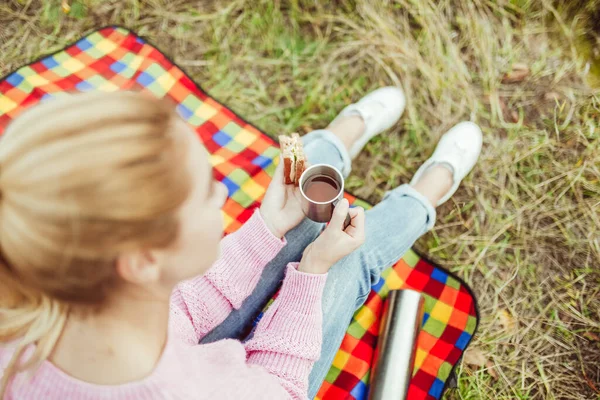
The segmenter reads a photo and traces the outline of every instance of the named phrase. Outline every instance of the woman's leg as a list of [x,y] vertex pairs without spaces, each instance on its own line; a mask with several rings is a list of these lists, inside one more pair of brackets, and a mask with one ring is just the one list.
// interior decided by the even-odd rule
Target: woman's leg
[[323,297],[323,341],[321,358],[314,366],[310,376],[309,396],[310,400],[316,395],[330,367],[355,311],[363,304],[371,290],[371,286],[379,281],[382,270],[396,263],[421,235],[431,228],[435,222],[436,214],[435,209],[425,197],[409,185],[403,185],[388,193],[382,202],[366,212],[366,239],[364,244],[356,251],[344,258],[330,269]]
[[402,256],[422,234],[434,226],[436,215],[434,205],[438,206],[447,200],[456,190],[462,180],[474,166],[480,154],[482,143],[482,134],[478,126],[470,122],[463,122],[458,124],[443,135],[432,156],[419,168],[410,185],[403,185],[388,193],[382,202],[366,213],[366,240],[362,247],[333,266],[329,273],[323,299],[323,342],[321,358],[314,366],[310,376],[309,389],[310,399],[315,396],[328,371],[354,313],[364,302],[374,284],[379,280],[382,270],[398,261]]
[[[378,89],[362,98],[359,102],[347,106],[325,130],[314,131],[303,137],[304,147],[309,163],[313,164],[322,163],[332,165],[339,169],[345,178],[350,174],[351,163],[350,150],[354,155],[359,152],[368,140],[396,123],[403,111],[405,102],[403,91],[398,88],[388,87]],[[225,321],[202,339],[201,343],[208,343],[227,338],[244,338],[253,321],[276,291],[284,277],[285,266],[290,262],[299,261],[306,246],[314,240],[322,230],[323,225],[306,219],[286,235],[287,245],[266,267],[253,294],[245,301],[240,309],[232,312]]]
[[[263,272],[255,290],[245,301],[240,309],[233,311],[224,321],[205,336],[200,343],[209,343],[228,338],[241,339],[245,337],[252,326],[255,319],[260,313],[270,298],[274,295],[283,279],[286,265],[290,262],[299,261],[305,248],[319,235],[323,228],[323,224],[314,222],[305,218],[298,226],[286,234],[287,244],[277,256],[268,264]],[[311,164],[326,163],[339,169],[346,178],[350,172],[351,162],[342,142],[333,132],[326,130],[316,130],[302,137],[306,156]]]

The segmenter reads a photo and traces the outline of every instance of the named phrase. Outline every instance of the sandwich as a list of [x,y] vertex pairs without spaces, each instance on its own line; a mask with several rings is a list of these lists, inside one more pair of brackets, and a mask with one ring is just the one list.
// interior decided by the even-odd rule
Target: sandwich
[[291,137],[283,135],[279,137],[279,138],[284,166],[284,184],[293,184],[298,187],[300,178],[306,167],[306,158],[304,154],[303,146],[298,133],[292,133]]

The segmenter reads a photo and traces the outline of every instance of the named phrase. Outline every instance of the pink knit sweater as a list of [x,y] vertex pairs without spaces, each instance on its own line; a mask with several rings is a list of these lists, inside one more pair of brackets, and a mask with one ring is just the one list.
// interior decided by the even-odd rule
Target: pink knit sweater
[[[199,340],[227,317],[233,308],[238,308],[254,289],[265,266],[284,246],[285,242],[274,237],[266,227],[259,213],[255,212],[249,221],[236,232],[221,241],[221,257],[205,275],[179,284],[172,295],[169,336],[165,349],[153,372],[142,380],[114,386],[95,385],[75,379],[47,361],[32,373],[21,373],[11,380],[7,394],[7,400],[43,399],[47,400],[80,399],[306,399],[309,372],[320,354],[321,339],[321,298],[327,275],[315,275],[298,272],[296,264],[289,264],[279,295],[258,324],[252,340],[244,343],[234,340],[226,340],[206,345],[198,345]],[[0,346],[0,378],[14,351],[14,345]]]

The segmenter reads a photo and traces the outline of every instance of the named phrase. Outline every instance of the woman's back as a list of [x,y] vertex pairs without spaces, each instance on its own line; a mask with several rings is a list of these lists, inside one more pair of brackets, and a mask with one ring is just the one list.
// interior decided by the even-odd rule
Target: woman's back
[[[65,373],[48,361],[44,361],[31,377],[26,373],[18,374],[11,383],[6,394],[6,400],[21,399],[39,399],[52,400],[75,399],[109,399],[113,400],[140,399],[215,399],[219,398],[240,399],[283,399],[289,396],[273,376],[265,373],[261,367],[246,365],[246,352],[240,342],[233,340],[220,341],[213,344],[200,346],[189,346],[173,338],[167,344],[158,363],[150,375],[142,379],[119,385],[100,385],[78,380]],[[0,365],[6,365],[12,356],[15,347],[8,346],[0,349]]]
[[256,328],[252,339],[244,343],[230,340],[201,346],[198,341],[218,325],[253,292],[265,267],[287,243],[274,233],[258,211],[236,232],[223,239],[223,222],[220,210],[227,196],[226,187],[215,181],[207,156],[195,134],[175,113],[172,105],[135,93],[81,94],[43,104],[14,120],[0,142],[0,386],[0,399],[75,399],[306,398],[309,371],[321,352],[321,298],[327,275],[298,272],[296,264],[290,263],[279,295]]
[[[302,274],[291,264],[277,299],[258,325],[251,340],[243,344],[234,340],[226,340],[206,345],[198,345],[199,340],[213,328],[252,292],[266,264],[273,259],[285,244],[269,232],[259,214],[255,214],[243,227],[223,240],[220,246],[223,254],[206,274],[178,284],[170,298],[168,339],[149,375],[123,383],[112,383],[113,371],[100,368],[89,379],[78,379],[78,366],[83,367],[82,357],[98,358],[99,354],[76,354],[72,341],[65,344],[65,352],[80,359],[70,373],[62,371],[51,359],[42,361],[38,369],[18,373],[10,380],[6,393],[7,399],[156,399],[220,398],[227,399],[264,399],[305,398],[308,374],[312,365],[319,355],[321,342],[320,325],[322,321],[320,303],[327,275]],[[18,342],[11,342],[0,348],[0,372],[7,369]],[[29,345],[20,360],[26,363],[35,350],[35,345]],[[134,345],[137,337],[124,334],[125,342]],[[83,336],[76,341],[86,341],[93,338]],[[140,356],[140,352],[132,351],[132,357]],[[140,360],[132,359],[133,366]],[[139,318],[151,318],[147,314]],[[234,269],[238,274],[230,275]]]

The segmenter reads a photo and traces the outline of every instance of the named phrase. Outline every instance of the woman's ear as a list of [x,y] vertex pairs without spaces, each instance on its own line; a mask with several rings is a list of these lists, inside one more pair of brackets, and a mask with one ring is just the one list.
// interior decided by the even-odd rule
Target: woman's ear
[[160,279],[160,267],[151,251],[140,251],[124,254],[117,258],[116,266],[117,272],[121,278],[127,282],[135,284],[143,285],[151,283],[157,283]]

